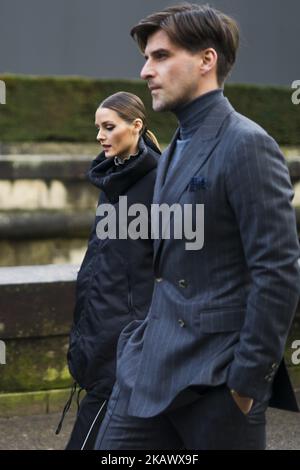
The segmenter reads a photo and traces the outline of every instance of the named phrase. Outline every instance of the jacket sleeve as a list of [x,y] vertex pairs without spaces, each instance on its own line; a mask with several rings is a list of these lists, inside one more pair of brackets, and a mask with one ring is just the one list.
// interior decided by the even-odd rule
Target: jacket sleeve
[[229,370],[227,385],[242,395],[264,402],[270,398],[273,379],[283,356],[286,341],[299,298],[300,275],[299,270],[299,247],[294,209],[291,204],[293,192],[286,164],[277,144],[270,136],[258,130],[247,134],[240,140],[227,160],[226,175],[226,184],[228,199],[238,224],[246,261],[251,275],[251,289],[248,297],[245,322],[241,331],[240,340],[236,348],[234,359]]

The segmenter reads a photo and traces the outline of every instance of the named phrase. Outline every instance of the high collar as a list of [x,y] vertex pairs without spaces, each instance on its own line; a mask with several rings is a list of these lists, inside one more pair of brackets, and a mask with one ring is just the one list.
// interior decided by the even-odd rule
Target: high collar
[[103,190],[110,202],[114,203],[118,201],[119,196],[122,195],[136,182],[157,166],[158,160],[158,154],[146,145],[142,137],[139,142],[139,153],[133,156],[122,165],[116,166],[113,158],[106,158],[104,152],[101,152],[92,163],[89,171],[88,172],[88,177],[92,184]]
[[198,97],[190,102],[180,106],[174,110],[174,113],[177,117],[179,121],[180,131],[180,138],[183,140],[190,139],[194,134],[199,127],[199,125],[203,122],[210,111],[214,106],[224,98],[222,89],[217,89],[210,92],[204,94]]

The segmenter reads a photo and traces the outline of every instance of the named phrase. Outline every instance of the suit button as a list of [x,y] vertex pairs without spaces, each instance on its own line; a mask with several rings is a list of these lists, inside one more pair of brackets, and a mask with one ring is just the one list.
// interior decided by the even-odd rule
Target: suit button
[[184,320],[180,319],[178,319],[178,324],[179,322],[180,327],[184,327],[185,325],[185,324]]
[[271,367],[273,370],[276,370],[278,367],[277,363],[273,363]]
[[156,282],[159,282],[157,283],[162,282],[163,279],[161,278],[156,278]]
[[181,288],[187,288],[188,285],[186,280],[182,279],[178,281],[178,283]]

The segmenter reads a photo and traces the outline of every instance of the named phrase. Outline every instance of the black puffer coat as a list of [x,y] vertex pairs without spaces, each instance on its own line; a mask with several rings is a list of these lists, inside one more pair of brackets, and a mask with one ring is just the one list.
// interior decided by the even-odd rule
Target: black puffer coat
[[[101,240],[97,237],[96,226],[103,217],[97,215],[90,236],[87,250],[78,275],[76,289],[76,304],[74,314],[74,320],[70,335],[70,344],[67,358],[71,374],[80,387],[97,394],[102,399],[108,399],[115,381],[116,355],[116,347],[121,330],[130,322],[136,319],[142,319],[146,316],[151,299],[154,279],[152,264],[153,252],[153,242],[150,235],[150,209],[152,201],[158,158],[159,154],[141,138],[139,142],[139,154],[132,157],[122,165],[116,166],[113,158],[106,159],[103,152],[93,162],[88,175],[91,182],[101,189],[99,204],[109,203],[114,205],[118,221],[119,213],[119,196],[127,196],[127,206],[140,202],[147,207],[149,216],[149,239],[117,239],[111,239]],[[128,217],[128,223],[135,217]]]

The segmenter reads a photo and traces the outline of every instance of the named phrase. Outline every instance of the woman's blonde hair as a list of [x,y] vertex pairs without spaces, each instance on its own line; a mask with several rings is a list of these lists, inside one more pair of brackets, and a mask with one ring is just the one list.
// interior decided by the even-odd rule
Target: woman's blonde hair
[[147,144],[148,144],[156,151],[160,152],[160,148],[159,143],[154,133],[147,129],[146,118],[146,112],[145,107],[142,101],[139,97],[134,94],[127,92],[121,91],[109,96],[100,103],[99,108],[107,108],[112,110],[116,112],[120,117],[120,118],[129,123],[132,123],[136,118],[141,119],[143,126],[140,133],[145,139]]

